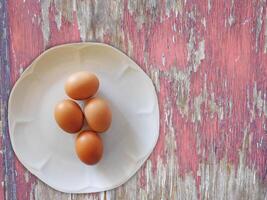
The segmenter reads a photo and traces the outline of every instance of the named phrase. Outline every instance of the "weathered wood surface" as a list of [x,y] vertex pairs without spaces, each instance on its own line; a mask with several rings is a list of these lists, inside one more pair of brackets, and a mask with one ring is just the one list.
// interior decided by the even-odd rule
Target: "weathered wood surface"
[[[2,185],[0,189],[0,199],[153,199],[267,199],[267,25],[267,11],[266,0],[139,0],[135,1],[75,0],[23,0],[0,0],[0,23],[1,93],[1,127],[0,177]],[[160,106],[160,138],[154,151],[147,162],[131,180],[117,189],[100,194],[73,195],[60,193],[48,187],[29,173],[17,160],[10,145],[7,122],[7,102],[10,89],[22,72],[33,59],[50,46],[77,41],[95,41],[108,43],[123,51],[135,60],[150,76],[156,87]]]

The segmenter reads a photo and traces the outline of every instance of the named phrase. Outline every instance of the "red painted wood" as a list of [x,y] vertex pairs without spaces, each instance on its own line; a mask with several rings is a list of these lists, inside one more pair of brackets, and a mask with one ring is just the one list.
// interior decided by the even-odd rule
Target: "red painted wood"
[[[8,2],[10,40],[9,47],[10,67],[13,84],[19,76],[21,69],[26,67],[38,55],[47,48],[54,45],[83,40],[105,42],[122,50],[134,59],[152,79],[157,89],[160,111],[160,138],[149,160],[130,182],[108,194],[110,199],[146,198],[153,199],[197,199],[266,199],[267,119],[267,16],[265,0],[254,1],[211,1],[207,0],[175,1],[117,1],[107,2],[99,0],[87,2],[78,0],[76,4],[48,1],[41,3],[37,1],[19,1],[12,0]],[[39,187],[38,194],[44,195],[45,191],[52,191],[44,186],[32,176],[26,181],[24,168],[16,160],[16,169],[17,173],[16,184],[18,199],[27,199]],[[53,191],[50,198],[60,194]],[[101,196],[96,195],[89,197],[96,198]],[[77,195],[77,199],[84,197]]]
[[51,32],[48,46],[53,46],[61,44],[75,42],[79,42],[80,40],[80,36],[78,28],[77,16],[76,16],[74,10],[72,14],[74,19],[72,23],[68,22],[63,16],[61,20],[61,25],[60,30],[58,30],[57,25],[55,21],[55,16],[56,12],[57,12],[54,4],[51,4],[50,8],[49,17],[49,24]]
[[7,93],[6,95],[8,89],[5,83],[8,81],[8,74],[5,69],[7,69],[8,63],[8,55],[7,51],[8,47],[8,39],[7,35],[3,34],[7,31],[8,27],[7,26],[7,21],[6,2],[1,2],[0,0],[0,22],[1,20],[0,27],[0,67],[0,86],[1,84],[0,91],[0,150],[1,148],[0,157],[0,184],[1,182],[0,189],[0,199],[4,199],[6,195],[7,191],[7,185],[5,182],[5,177],[7,181],[8,180],[10,180],[4,175],[8,171],[6,167],[4,167],[11,163],[6,162],[8,159],[5,150],[6,152],[9,146],[10,149],[10,146],[5,144],[6,141],[8,141],[7,136],[7,129],[8,129],[5,111],[6,110],[6,106],[7,104],[3,101],[8,98],[7,97]]
[[[9,27],[9,35],[10,39],[9,48],[10,63],[11,79],[13,85],[19,77],[21,72],[30,64],[34,57],[38,55],[44,50],[43,41],[40,25],[38,25],[38,20],[41,16],[40,15],[41,10],[40,5],[37,1],[29,1],[25,2],[21,1],[8,1]],[[16,188],[16,195],[17,199],[29,199],[33,192],[35,181],[35,177],[28,173],[19,161],[16,158],[15,163],[15,167],[16,183],[14,183]]]

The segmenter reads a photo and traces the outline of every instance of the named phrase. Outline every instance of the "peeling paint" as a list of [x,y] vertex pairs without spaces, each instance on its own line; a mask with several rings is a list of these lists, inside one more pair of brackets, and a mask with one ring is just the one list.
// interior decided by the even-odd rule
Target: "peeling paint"
[[231,13],[228,19],[228,23],[231,27],[233,25],[235,21],[235,18]]
[[174,44],[175,42],[175,36],[173,34],[172,41]]
[[266,2],[266,0],[261,0],[260,2],[259,0],[259,5],[260,3],[259,8],[257,14],[256,22],[255,33],[256,37],[255,35],[255,44],[256,52],[260,51],[259,50],[259,39],[260,33],[262,29],[263,19],[263,7]]
[[230,16],[228,18],[228,23],[230,26],[231,27],[235,22],[234,7],[234,0],[231,1]]
[[192,118],[192,122],[202,121],[201,120],[201,118],[202,114],[201,107],[204,102],[207,102],[208,95],[207,88],[206,78],[204,84],[201,94],[194,98],[194,106]]
[[173,24],[173,31],[176,32],[177,32],[176,24]]
[[233,105],[233,101],[231,97],[228,103],[229,107],[229,113],[228,111],[229,115],[230,119],[232,116]]
[[264,52],[266,55],[267,51],[267,14],[266,12],[265,19],[265,25],[264,38]]
[[62,16],[61,12],[58,12],[55,16],[55,20],[57,27],[58,30],[60,30],[61,26]]
[[194,177],[191,173],[187,173],[182,179],[179,175],[179,163],[175,155],[177,150],[175,139],[176,132],[173,128],[172,119],[172,112],[170,104],[165,104],[164,112],[167,112],[166,125],[166,133],[164,150],[166,157],[166,161],[165,163],[157,156],[156,172],[153,172],[153,165],[149,159],[141,170],[146,174],[145,187],[137,187],[134,183],[136,180],[134,176],[125,187],[116,189],[116,195],[113,199],[132,199],[131,194],[137,194],[133,198],[142,199],[178,199],[182,200],[187,199],[266,199],[266,194],[265,187],[259,184],[256,170],[249,168],[246,164],[246,151],[252,141],[249,138],[249,134],[245,129],[244,133],[242,145],[239,151],[239,165],[236,170],[235,166],[228,162],[226,157],[219,161],[218,162],[215,153],[211,153],[207,161],[203,161],[199,166],[198,170],[198,174],[200,178],[199,190],[196,185],[196,181]]
[[190,88],[190,72],[188,71],[177,70],[177,68],[170,68],[172,69],[168,72],[165,72],[164,75],[170,79],[175,81],[172,87],[173,90],[177,92],[174,93],[176,100],[176,104],[179,110],[181,115],[187,117],[189,113],[189,104],[190,96],[189,98]]
[[217,113],[219,120],[223,120],[224,116],[224,109],[221,105],[217,105],[217,103],[215,101],[215,94],[213,93],[210,94],[211,98],[209,102],[210,109],[211,115],[210,117],[212,118],[210,119],[214,118],[214,114]]
[[24,176],[24,178],[27,184],[29,181],[29,177],[30,175],[28,171],[25,171]]
[[[129,55],[131,57],[133,54],[133,44],[131,40],[129,39],[128,40],[128,50],[127,55]],[[129,38],[129,34],[127,37],[128,38]]]
[[162,54],[162,65],[165,66],[165,56],[166,55]]
[[53,0],[53,1],[55,5],[56,11],[57,9],[57,13],[56,15],[64,16],[65,19],[71,23],[72,21],[73,23],[73,11],[75,11],[77,1],[75,0],[70,0],[63,3],[62,4],[62,0]]
[[[122,1],[118,1],[116,2],[110,1],[108,5],[107,5],[105,0],[98,0],[97,2],[96,0],[95,12],[95,16],[94,14],[96,26],[96,36],[102,38],[105,32],[105,34],[117,35],[116,36],[116,38],[120,38],[124,37],[122,33],[120,25],[123,17],[123,9],[124,9]],[[111,14],[109,16],[105,15],[106,12]]]
[[[200,190],[202,195],[201,196],[202,199],[266,199],[266,192],[264,192],[265,189],[256,183],[258,182],[257,178],[256,171],[247,167],[244,155],[245,155],[244,149],[241,149],[239,157],[239,162],[240,164],[237,170],[237,174],[235,171],[235,167],[227,162],[226,158],[222,159],[218,164],[214,154],[210,156],[208,163],[204,163],[200,165],[201,176],[205,180],[201,185]],[[244,138],[248,136],[245,135]]]
[[145,16],[144,14],[147,8],[152,6],[150,3],[149,5],[150,1],[146,1],[144,2],[148,4],[143,5],[141,4],[137,1],[128,1],[128,7],[127,7],[130,13],[131,14],[136,13],[135,21],[137,25],[137,28],[140,30],[142,26],[145,21]]
[[[37,200],[49,199],[64,200],[73,200],[73,197],[74,196],[75,198],[74,199],[77,200],[99,200],[104,199],[105,193],[103,192],[90,195],[86,194],[76,194],[75,196],[73,195],[71,194],[59,192],[51,188],[42,182],[38,180],[34,188],[33,195],[32,199]],[[107,200],[110,198],[106,198]]]
[[208,0],[208,14],[210,12],[211,8],[211,0]]
[[182,14],[183,8],[182,0],[166,0],[165,7],[165,13],[169,18],[172,11],[173,12],[175,13],[175,16],[178,16],[178,14]]
[[206,20],[207,19],[203,18],[202,17],[201,22],[203,25],[206,30]]
[[191,28],[190,33],[190,37],[187,46],[188,53],[187,58],[188,63],[190,60],[191,62],[192,68],[194,72],[197,72],[198,68],[200,65],[202,60],[205,59],[205,41],[204,39],[199,42],[197,50],[196,47],[196,42],[195,33],[193,28]]
[[41,24],[42,30],[45,46],[47,45],[49,40],[50,34],[50,28],[49,19],[48,15],[49,16],[50,0],[46,0],[48,1],[41,1],[41,6],[42,18],[42,22]]
[[82,41],[87,41],[85,40],[89,37],[87,36],[88,34],[90,38],[91,37],[93,37],[92,28],[92,19],[94,14],[93,7],[92,5],[91,7],[91,1],[82,1],[77,5],[77,9],[78,25],[80,33],[80,38],[81,36]]
[[160,90],[160,74],[159,70],[158,70],[154,69],[156,70],[152,70],[149,72],[149,76],[154,84],[155,87],[157,92],[161,91]]
[[21,68],[20,66],[19,73],[22,74],[24,70],[22,66]]
[[205,59],[205,41],[203,40],[201,41],[200,41],[198,49],[194,52],[194,58],[193,62],[194,60],[193,64],[194,62],[193,66],[194,72],[196,72],[201,63],[202,60]]
[[[79,2],[76,6],[78,21],[78,25],[80,32],[81,39],[84,41],[89,39],[94,40],[103,40],[104,34],[108,34],[115,37],[113,39],[123,38],[124,36],[122,33],[120,25],[123,17],[123,3],[110,1],[107,5],[107,2],[103,0],[99,0],[94,3],[90,1],[83,1]],[[106,13],[111,13],[107,16]],[[143,24],[141,22],[140,26]]]
[[71,195],[64,193],[58,192],[54,190],[53,190],[48,186],[42,182],[38,180],[34,188],[34,200],[49,199],[66,200],[71,200]]
[[257,84],[255,81],[253,89],[253,100],[252,115],[252,119],[255,119],[256,113],[261,117],[263,114],[267,119],[267,95],[266,90],[263,94],[262,91],[257,89]]

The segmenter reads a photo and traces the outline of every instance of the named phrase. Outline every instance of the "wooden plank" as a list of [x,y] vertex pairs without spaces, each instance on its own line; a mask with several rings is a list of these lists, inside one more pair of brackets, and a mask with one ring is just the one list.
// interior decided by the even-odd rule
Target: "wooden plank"
[[[251,0],[240,1],[236,0],[218,1],[205,0],[175,1],[170,0],[160,1],[106,1],[102,0],[84,1],[35,1],[31,0],[21,1],[10,0],[8,3],[10,39],[9,44],[10,75],[1,79],[2,81],[14,83],[24,68],[41,52],[51,46],[80,40],[106,42],[120,49],[129,55],[144,69],[154,82],[158,94],[160,110],[160,138],[154,151],[147,162],[133,178],[121,187],[106,193],[91,195],[68,195],[54,191],[29,174],[16,160],[13,154],[5,152],[4,157],[10,158],[3,163],[8,170],[6,184],[7,194],[20,199],[32,198],[37,199],[124,199],[265,199],[267,194],[266,179],[267,117],[267,25],[266,0]],[[8,138],[2,141],[4,147],[11,149]],[[2,110],[6,118],[6,98]],[[3,128],[6,136],[7,131],[6,124]],[[11,89],[7,83],[6,90]]]
[[15,195],[15,183],[14,162],[14,156],[9,139],[8,131],[7,116],[7,104],[8,96],[10,88],[10,73],[9,69],[10,65],[9,63],[8,44],[9,40],[8,35],[7,16],[7,4],[5,0],[1,0],[0,3],[0,109],[1,113],[0,122],[0,149],[1,147],[0,156],[0,164],[1,168],[0,173],[0,180],[1,184],[0,189],[0,199],[13,199]]

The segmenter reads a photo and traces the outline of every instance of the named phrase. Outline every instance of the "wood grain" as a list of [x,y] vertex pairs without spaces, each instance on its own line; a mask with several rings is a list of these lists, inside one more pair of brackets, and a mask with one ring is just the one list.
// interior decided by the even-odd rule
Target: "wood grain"
[[[135,1],[119,0],[114,1],[96,0],[85,1],[81,0],[43,0],[39,1],[31,0],[18,1],[14,0],[0,0],[1,40],[0,46],[1,64],[1,122],[2,126],[0,163],[1,167],[0,177],[4,187],[0,188],[0,198],[11,199],[211,199],[267,199],[267,67],[267,14],[266,0],[160,0],[139,0]],[[154,151],[146,163],[130,181],[115,190],[97,194],[73,195],[60,193],[48,187],[29,173],[17,160],[10,145],[7,122],[7,105],[8,95],[12,86],[32,60],[50,46],[77,41],[94,41],[107,43],[123,51],[136,61],[152,79],[158,93],[160,112],[160,138]]]

